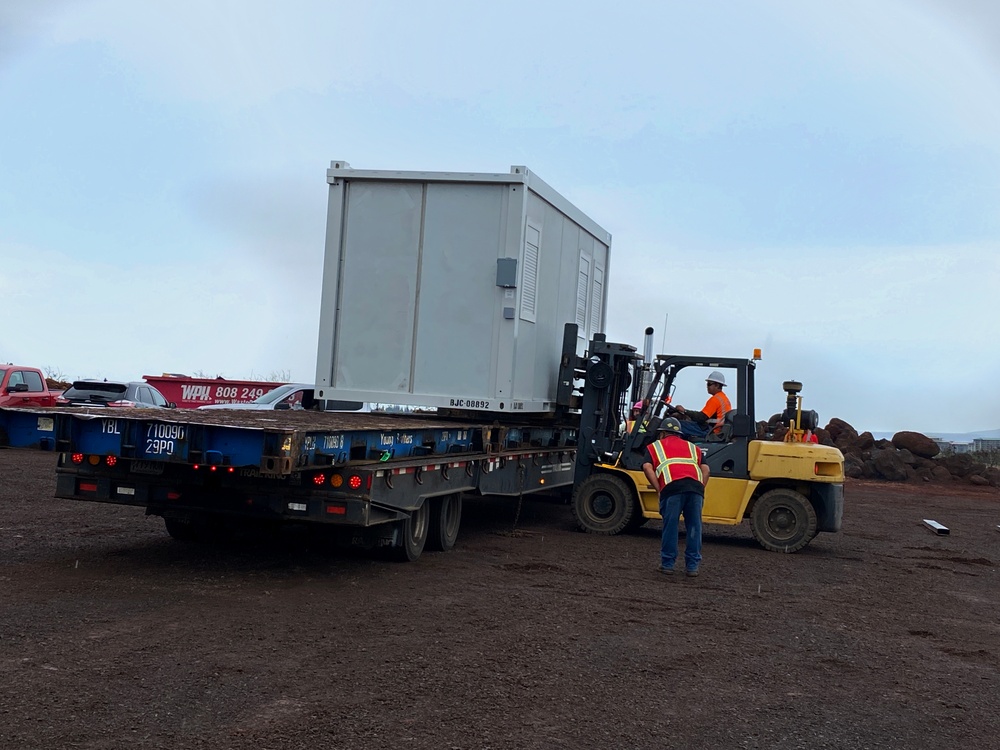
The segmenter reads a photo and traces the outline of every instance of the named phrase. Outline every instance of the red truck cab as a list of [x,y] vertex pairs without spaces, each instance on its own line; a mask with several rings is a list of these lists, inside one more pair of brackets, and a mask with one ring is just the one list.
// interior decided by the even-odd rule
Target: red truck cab
[[49,389],[44,374],[38,368],[18,366],[10,364],[0,364],[0,407],[48,407],[55,406],[57,394]]

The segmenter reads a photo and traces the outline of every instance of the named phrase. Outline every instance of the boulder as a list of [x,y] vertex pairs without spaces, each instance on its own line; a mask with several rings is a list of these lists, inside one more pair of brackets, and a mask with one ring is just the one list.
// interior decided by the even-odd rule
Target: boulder
[[896,451],[889,449],[883,449],[873,453],[873,461],[875,469],[878,475],[887,480],[900,482],[908,479],[909,475],[907,471],[909,467],[901,460]]
[[907,465],[913,467],[917,467],[917,459],[912,452],[905,448],[903,449],[898,449],[897,454],[902,462]]
[[830,434],[831,438],[835,443],[839,444],[839,439],[841,435],[847,433],[853,439],[858,437],[857,431],[847,422],[837,418],[832,418],[825,429]]
[[865,477],[865,467],[863,462],[858,458],[852,455],[847,455],[844,460],[844,472],[846,476],[857,479]]
[[952,475],[944,465],[938,465],[931,469],[931,475],[934,480],[942,482],[951,481],[953,479]]
[[991,466],[984,471],[982,475],[992,487],[1000,487],[1000,468]]
[[891,441],[895,448],[908,450],[913,454],[925,458],[934,458],[940,451],[936,442],[932,439],[920,433],[909,431],[902,431],[894,434]]
[[988,480],[982,476],[978,474],[972,474],[968,476],[968,480],[971,484],[979,486],[988,486],[989,484]]
[[962,454],[954,454],[945,456],[939,460],[949,471],[952,475],[964,478],[974,473],[983,476],[987,468],[984,464],[977,462],[970,454],[964,453]]
[[872,449],[875,445],[875,441],[871,432],[866,431],[857,436],[856,444],[859,449],[863,451]]

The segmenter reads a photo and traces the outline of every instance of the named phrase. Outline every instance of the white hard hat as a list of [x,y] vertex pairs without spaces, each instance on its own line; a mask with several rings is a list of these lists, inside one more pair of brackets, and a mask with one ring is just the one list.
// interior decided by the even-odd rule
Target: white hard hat
[[726,386],[726,382],[724,376],[720,371],[716,370],[712,371],[706,379],[706,382],[713,382],[718,384],[722,386]]

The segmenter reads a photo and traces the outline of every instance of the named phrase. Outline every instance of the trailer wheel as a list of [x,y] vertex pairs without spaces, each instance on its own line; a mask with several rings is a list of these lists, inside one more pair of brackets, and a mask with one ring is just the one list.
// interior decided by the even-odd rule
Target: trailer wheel
[[627,528],[633,521],[636,510],[636,503],[628,484],[619,477],[608,474],[596,474],[589,477],[579,484],[574,491],[571,508],[578,527],[585,532],[604,535],[615,535]]
[[198,528],[191,520],[165,517],[164,520],[165,527],[167,532],[172,539],[182,542],[192,542],[197,540],[198,536]]
[[448,551],[454,547],[459,532],[462,510],[462,497],[459,492],[432,499],[430,511],[430,521],[427,544],[428,548],[435,551]]
[[408,518],[398,523],[399,543],[390,549],[390,558],[400,562],[412,562],[418,559],[422,552],[427,541],[429,528],[430,503],[425,501],[418,509],[413,511]]
[[754,537],[762,547],[770,551],[792,553],[804,548],[817,534],[817,518],[814,508],[807,498],[797,491],[783,488],[767,491],[756,501],[751,512],[751,529]]

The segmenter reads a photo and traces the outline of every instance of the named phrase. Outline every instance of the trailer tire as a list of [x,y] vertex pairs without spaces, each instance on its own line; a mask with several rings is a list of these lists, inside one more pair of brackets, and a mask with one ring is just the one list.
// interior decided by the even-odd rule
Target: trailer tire
[[166,530],[170,537],[176,541],[188,543],[196,541],[199,537],[199,530],[195,523],[191,522],[190,520],[166,517],[163,518]]
[[758,543],[767,550],[777,552],[794,553],[806,546],[817,535],[817,516],[811,502],[799,492],[785,488],[777,488],[769,491],[760,496],[755,503],[751,512],[751,530]]
[[578,526],[584,532],[603,535],[616,535],[633,523],[636,510],[636,503],[632,492],[625,480],[610,474],[594,474],[587,478],[577,486],[573,494],[571,509]]
[[427,545],[428,549],[435,551],[447,551],[453,548],[457,539],[461,522],[462,508],[462,497],[459,492],[435,498],[431,501],[430,516]]
[[405,519],[398,523],[399,540],[398,544],[390,548],[390,558],[399,562],[413,562],[419,558],[427,542],[429,529],[430,503],[426,501]]

